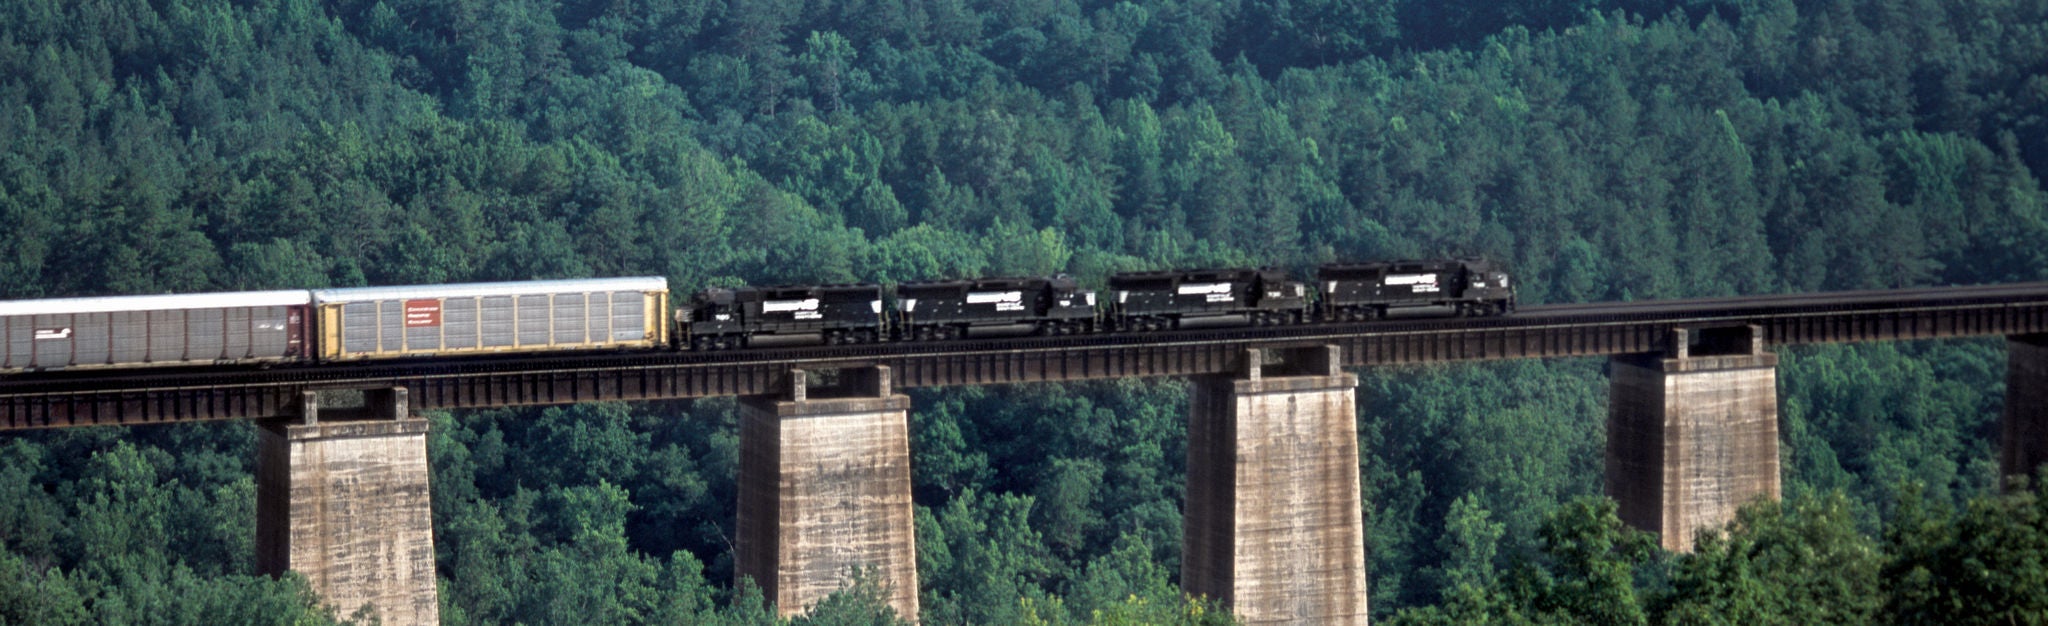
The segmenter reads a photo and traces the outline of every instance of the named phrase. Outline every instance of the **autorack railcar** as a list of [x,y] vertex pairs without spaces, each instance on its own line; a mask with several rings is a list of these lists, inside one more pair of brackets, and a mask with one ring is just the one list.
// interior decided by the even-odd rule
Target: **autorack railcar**
[[308,291],[288,291],[94,297],[0,302],[0,373],[77,368],[108,368],[286,362],[306,357],[312,332]]
[[612,278],[328,289],[311,291],[321,327],[319,355],[323,361],[347,361],[418,356],[581,350],[649,348],[667,346],[669,328],[665,322],[668,288],[663,277]]

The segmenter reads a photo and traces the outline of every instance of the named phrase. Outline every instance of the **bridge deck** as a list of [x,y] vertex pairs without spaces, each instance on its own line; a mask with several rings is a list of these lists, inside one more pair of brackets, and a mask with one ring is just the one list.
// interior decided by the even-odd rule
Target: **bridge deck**
[[1648,353],[1667,350],[1673,331],[1756,327],[1765,346],[2048,333],[2048,282],[1985,286],[1534,306],[1506,317],[1397,319],[1377,322],[1262,328],[1224,328],[1151,333],[786,348],[709,353],[652,352],[410,360],[369,364],[319,365],[271,368],[174,368],[113,372],[45,372],[0,378],[0,430],[273,417],[289,414],[304,391],[407,386],[417,409],[480,407],[767,394],[786,387],[789,370],[891,365],[902,387],[1065,381],[1141,376],[1180,376],[1233,372],[1247,349],[1337,344],[1347,366]]

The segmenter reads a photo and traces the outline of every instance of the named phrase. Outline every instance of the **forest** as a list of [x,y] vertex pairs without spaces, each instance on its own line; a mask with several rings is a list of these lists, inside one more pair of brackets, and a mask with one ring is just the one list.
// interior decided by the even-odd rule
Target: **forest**
[[[8,0],[0,15],[0,299],[659,274],[683,294],[708,286],[1068,273],[1093,286],[1120,270],[1471,255],[1500,259],[1516,273],[1524,305],[2048,280],[2048,0]],[[1601,493],[1607,384],[1602,360],[1358,369],[1360,462],[1374,621],[1393,624],[2048,624],[2048,478],[2001,490],[1997,458],[2005,347],[1997,339],[1789,348],[1779,354],[1784,501],[1756,504],[1691,554],[1672,555],[1621,523]],[[443,624],[780,624],[754,588],[731,580],[737,405],[731,399],[434,414],[429,454]],[[925,624],[1222,624],[1228,611],[1178,592],[1187,384],[1153,380],[914,391],[911,418],[921,604]],[[219,423],[0,434],[0,624],[321,624],[359,617],[322,608],[300,579],[254,576],[254,425]],[[865,581],[815,608],[800,624],[897,624]]]

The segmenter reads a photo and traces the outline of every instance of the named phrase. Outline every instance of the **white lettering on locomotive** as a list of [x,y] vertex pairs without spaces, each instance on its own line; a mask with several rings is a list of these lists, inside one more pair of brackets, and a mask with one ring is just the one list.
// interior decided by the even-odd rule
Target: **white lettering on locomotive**
[[1010,291],[1006,292],[980,292],[967,294],[966,299],[967,304],[978,304],[1012,302],[1020,302],[1022,296],[1021,291]]
[[1416,285],[1425,285],[1435,286],[1438,278],[1436,274],[1412,274],[1408,275],[1390,275],[1386,277],[1385,284],[1389,286]]
[[1227,296],[1232,291],[1232,284],[1227,283],[1183,284],[1177,288],[1177,295],[1211,295],[1222,294]]
[[819,305],[819,300],[815,298],[800,300],[766,301],[761,305],[763,313],[778,312],[803,311],[815,311]]

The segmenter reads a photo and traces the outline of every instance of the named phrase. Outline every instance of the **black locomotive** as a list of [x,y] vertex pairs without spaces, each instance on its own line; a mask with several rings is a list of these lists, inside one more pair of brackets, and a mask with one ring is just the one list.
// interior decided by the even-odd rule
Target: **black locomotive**
[[695,350],[712,350],[744,347],[761,338],[776,337],[817,338],[828,344],[877,342],[883,339],[882,287],[874,284],[841,285],[710,288],[693,297],[687,307],[676,312],[681,331],[675,335]]
[[1002,330],[1027,330],[1048,336],[1093,332],[1096,324],[1096,297],[1093,291],[1081,289],[1071,277],[1061,275],[1049,277],[1003,278],[919,282],[900,284],[896,290],[894,337],[901,340],[943,340],[966,336],[981,329]]
[[1117,273],[1108,280],[1115,296],[1105,312],[1117,330],[1146,331],[1173,329],[1193,320],[1240,320],[1253,325],[1293,324],[1304,322],[1307,311],[1307,287],[1302,283],[1289,280],[1284,270],[1269,269],[1225,269]]
[[1477,259],[1402,261],[1322,265],[1317,274],[1322,293],[1320,315],[1327,321],[1358,321],[1386,318],[1390,310],[1419,307],[1443,307],[1458,315],[1494,315],[1512,312],[1517,301],[1507,274],[1491,261]]
[[703,351],[750,346],[758,340],[793,339],[826,344],[945,340],[996,333],[1058,335],[1107,331],[1149,332],[1195,325],[1234,324],[1260,326],[1381,319],[1394,310],[1431,308],[1454,315],[1497,315],[1514,311],[1516,295],[1505,270],[1482,258],[1327,264],[1318,268],[1316,290],[1275,268],[1175,270],[1113,274],[1103,302],[1068,276],[994,278],[915,282],[896,285],[894,305],[886,308],[881,286],[871,284],[707,289],[678,311],[677,343]]

